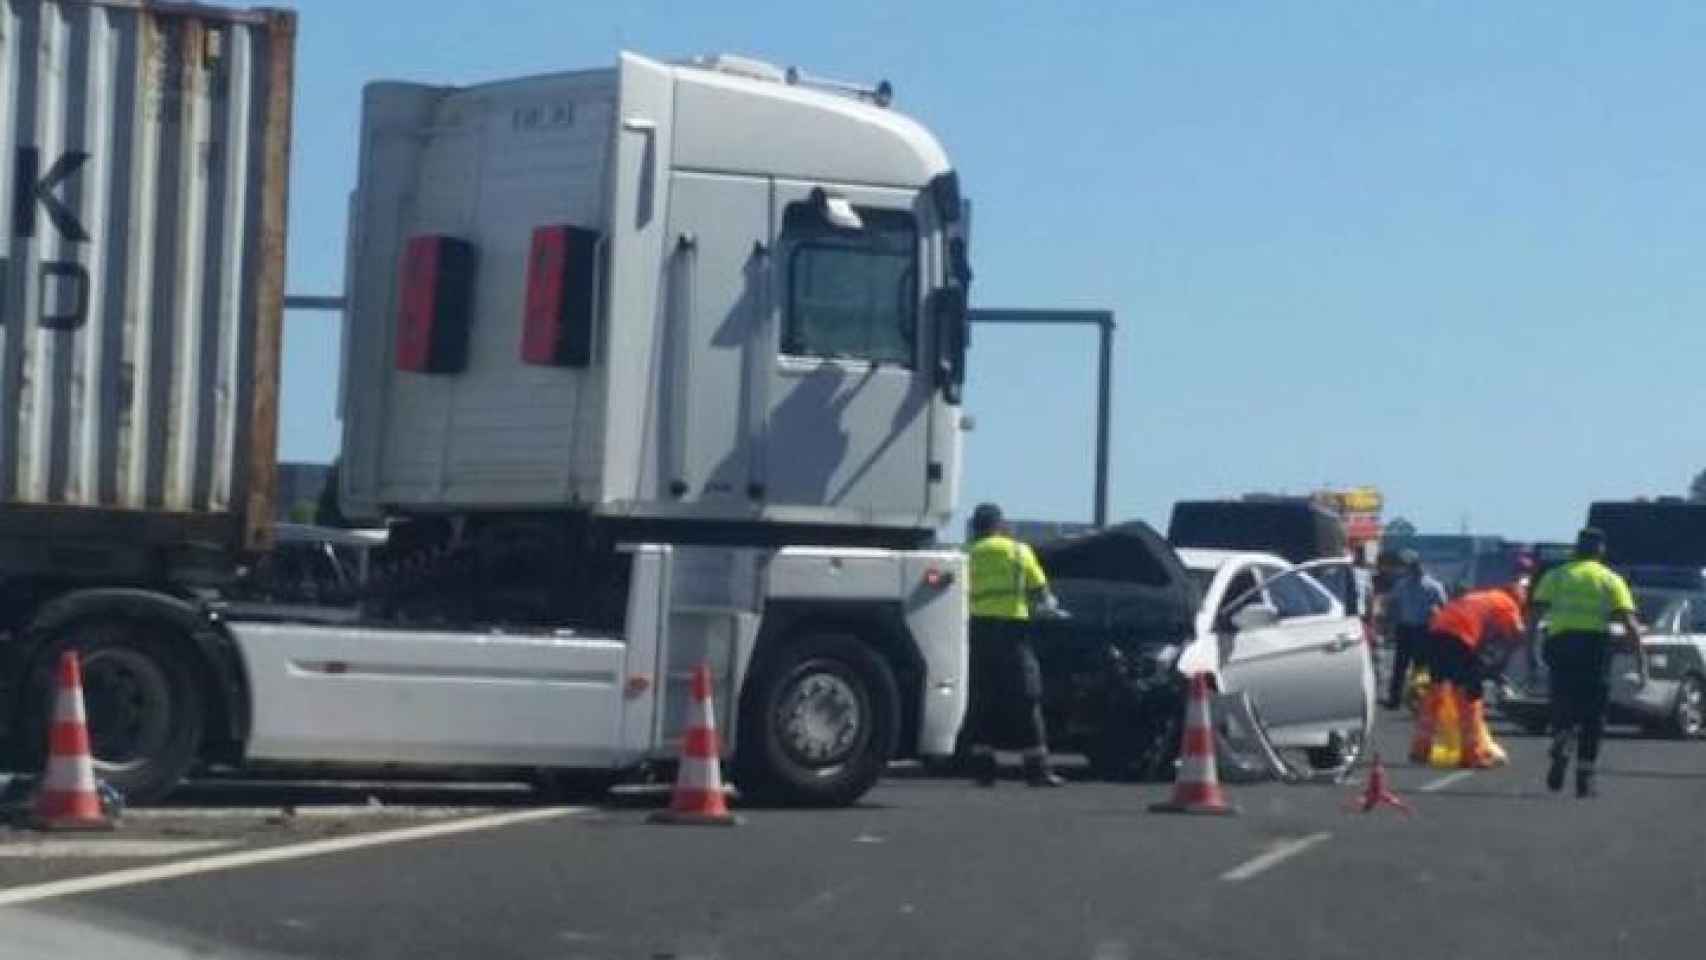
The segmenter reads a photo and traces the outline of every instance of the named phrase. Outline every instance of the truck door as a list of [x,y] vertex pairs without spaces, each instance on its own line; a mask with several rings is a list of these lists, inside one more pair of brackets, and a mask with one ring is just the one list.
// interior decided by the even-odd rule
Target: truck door
[[927,358],[922,278],[932,274],[928,213],[915,192],[873,188],[851,188],[777,180],[771,216],[775,240],[771,275],[777,338],[768,376],[768,420],[764,481],[768,502],[778,507],[817,508],[893,521],[926,514],[932,389]]
[[727,505],[731,513],[747,512],[764,491],[755,486],[755,459],[765,417],[762,380],[770,354],[766,347],[769,184],[767,179],[692,172],[672,174],[665,253],[668,333],[665,339],[662,389],[666,411],[659,427],[664,479],[671,497],[705,506]]

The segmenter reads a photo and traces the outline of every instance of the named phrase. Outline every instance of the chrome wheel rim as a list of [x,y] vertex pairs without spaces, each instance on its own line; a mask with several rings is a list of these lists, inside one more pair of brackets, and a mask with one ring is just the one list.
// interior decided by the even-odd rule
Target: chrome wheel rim
[[863,700],[850,682],[836,673],[821,669],[803,672],[780,693],[776,715],[781,746],[793,762],[812,768],[832,767],[845,763],[857,752],[867,725]]

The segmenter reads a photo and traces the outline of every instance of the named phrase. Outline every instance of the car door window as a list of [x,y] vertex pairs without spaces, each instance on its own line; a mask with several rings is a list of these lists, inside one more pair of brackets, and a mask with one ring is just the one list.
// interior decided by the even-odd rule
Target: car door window
[[1694,597],[1688,602],[1685,622],[1688,626],[1688,632],[1694,634],[1706,634],[1706,598]]
[[1323,589],[1311,581],[1307,574],[1291,570],[1291,572],[1278,572],[1265,581],[1266,590],[1282,621],[1307,617],[1324,615],[1332,611],[1331,599]]
[[1222,601],[1221,614],[1230,615],[1239,607],[1259,596],[1252,593],[1257,587],[1257,582],[1251,568],[1245,568],[1234,575],[1229,582]]

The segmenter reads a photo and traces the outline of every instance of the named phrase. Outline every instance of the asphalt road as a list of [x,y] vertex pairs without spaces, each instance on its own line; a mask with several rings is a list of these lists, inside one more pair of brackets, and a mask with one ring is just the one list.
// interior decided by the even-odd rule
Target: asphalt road
[[[301,825],[320,816],[299,806],[294,837],[265,834],[253,820],[269,803],[264,792],[246,808],[256,835],[231,849],[293,851],[329,837],[380,839],[374,844],[0,906],[0,958],[71,946],[62,956],[111,955],[117,941],[130,956],[547,957],[729,958],[854,957],[1383,957],[1647,957],[1698,953],[1706,917],[1706,744],[1616,738],[1606,745],[1602,797],[1585,801],[1543,790],[1543,741],[1500,731],[1513,766],[1469,774],[1392,765],[1391,781],[1417,814],[1346,812],[1354,786],[1265,784],[1230,788],[1243,813],[1239,818],[1179,818],[1146,811],[1169,787],[1086,783],[1040,792],[1009,782],[991,791],[919,776],[896,777],[855,808],[837,811],[752,810],[737,829],[652,826],[644,820],[659,799],[641,794],[595,808],[531,808],[514,792],[422,794],[390,804],[317,833]],[[101,877],[136,863],[62,858],[32,874],[0,855],[0,898],[40,889],[41,877]],[[380,841],[424,823],[481,826],[464,832]],[[1379,736],[1388,756],[1402,756],[1404,729],[1388,720]],[[194,862],[198,853],[143,861],[142,866]]]

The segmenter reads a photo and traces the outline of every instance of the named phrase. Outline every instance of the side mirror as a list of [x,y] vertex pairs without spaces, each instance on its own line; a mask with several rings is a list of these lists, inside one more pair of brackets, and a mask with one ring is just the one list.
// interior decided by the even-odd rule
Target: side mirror
[[1271,606],[1261,603],[1248,603],[1234,612],[1230,618],[1231,625],[1240,632],[1271,627],[1279,621],[1278,611]]
[[950,170],[936,175],[928,185],[931,197],[939,218],[945,224],[954,224],[963,217],[963,204],[957,172]]
[[969,344],[969,310],[964,289],[959,287],[942,287],[931,292],[930,313],[934,324],[937,348],[936,365],[936,382],[948,403],[957,405],[961,402],[966,371],[966,355]]

